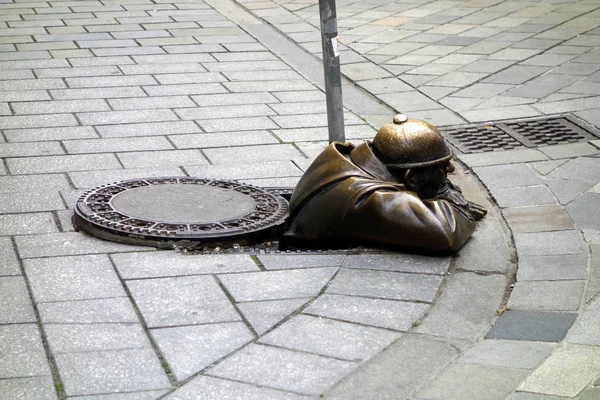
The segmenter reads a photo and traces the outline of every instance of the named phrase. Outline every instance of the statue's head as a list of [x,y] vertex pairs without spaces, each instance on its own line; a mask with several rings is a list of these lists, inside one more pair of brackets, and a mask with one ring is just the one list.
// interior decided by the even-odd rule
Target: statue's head
[[391,173],[410,190],[416,191],[421,198],[429,198],[434,197],[438,189],[446,179],[446,173],[451,168],[450,164],[453,154],[438,130],[430,124],[424,121],[408,118],[401,114],[395,116],[392,124],[386,124],[379,130],[372,143],[373,152],[386,166]]

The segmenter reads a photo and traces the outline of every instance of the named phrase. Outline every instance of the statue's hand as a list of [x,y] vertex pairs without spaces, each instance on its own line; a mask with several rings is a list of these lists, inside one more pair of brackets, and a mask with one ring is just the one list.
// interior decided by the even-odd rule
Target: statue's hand
[[474,220],[479,221],[488,213],[485,208],[475,203],[467,201],[464,197],[459,187],[455,185],[450,181],[446,180],[439,190],[436,198],[446,200],[468,213]]

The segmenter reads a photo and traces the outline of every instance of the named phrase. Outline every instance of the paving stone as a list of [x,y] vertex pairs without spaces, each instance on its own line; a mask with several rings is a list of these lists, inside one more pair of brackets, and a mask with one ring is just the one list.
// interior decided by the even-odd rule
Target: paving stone
[[95,171],[74,172],[68,173],[71,180],[76,188],[92,188],[111,182],[116,182],[129,179],[157,177],[174,176],[180,176],[184,175],[182,170],[176,167],[168,167],[159,167],[109,170]]
[[[382,100],[395,109],[405,112],[419,111],[429,109],[435,109],[439,108],[439,104],[423,94],[412,91],[414,92],[392,93],[384,94],[377,96]],[[405,81],[409,81],[405,78],[408,76],[403,74],[402,79]]]
[[[505,276],[499,275],[481,276],[473,273],[453,273],[449,279],[438,301],[429,313],[428,317],[416,328],[416,332],[424,334],[430,334],[438,336],[462,339],[472,341],[478,339],[488,329],[490,322],[501,303],[506,286]],[[471,300],[467,303],[463,300],[467,298]]]
[[200,151],[195,149],[196,150],[176,150],[156,151],[119,153],[118,157],[122,164],[127,168],[160,167],[187,165],[207,164],[208,163]]
[[[149,349],[133,349],[129,350],[122,350],[101,352],[67,353],[56,355],[56,361],[60,370],[65,390],[68,395],[81,395],[101,393],[115,393],[127,391],[162,389],[170,388],[170,384],[153,350]],[[129,379],[122,379],[125,375]]]
[[506,400],[568,400],[564,397],[548,396],[544,395],[535,393],[523,392],[515,392],[509,396]]
[[297,315],[261,338],[260,342],[290,349],[353,361],[357,361],[369,359],[393,341],[398,338],[399,334],[376,328],[357,325],[318,317],[303,315]]
[[[486,397],[490,400],[504,400],[529,373],[529,371],[521,369],[513,369],[464,364],[456,363],[458,364],[452,364],[427,388],[418,393],[418,396],[430,399],[457,400],[474,399],[482,393],[486,393]],[[455,382],[464,382],[468,381],[472,384],[466,385],[456,385]]]
[[[23,101],[46,100],[50,100],[50,96],[49,96],[47,91],[43,90],[25,90],[27,91],[9,92],[0,92],[0,101]],[[11,72],[11,70],[5,72]],[[16,72],[20,72],[18,69]]]
[[600,342],[600,336],[598,335],[600,327],[600,315],[598,312],[600,301],[596,299],[584,310],[579,321],[571,331],[567,341],[571,343],[598,346]]
[[128,281],[127,285],[148,326],[153,327],[211,323],[240,321],[240,317],[212,276],[187,276],[181,277]]
[[20,275],[21,273],[19,262],[16,255],[10,238],[0,238],[0,276]]
[[591,255],[590,268],[590,273],[588,281],[588,285],[586,289],[585,300],[586,302],[590,302],[600,291],[600,246],[597,244],[590,244]]
[[12,277],[0,277],[0,291],[3,295],[0,299],[0,323],[5,324],[28,323],[35,323],[36,321],[28,291],[24,279],[19,276]]
[[[192,96],[192,100],[200,106],[236,105],[271,103],[276,103],[278,102],[277,98],[268,92],[257,92],[253,93],[237,93],[215,94],[204,94],[196,96]],[[300,92],[303,93],[312,93],[310,92]]]
[[298,309],[307,302],[310,298],[293,299],[268,301],[263,301],[238,303],[238,309],[241,311],[257,333],[261,335]]
[[573,231],[556,231],[552,232],[520,233],[514,234],[515,243],[519,254],[524,256],[543,255],[578,254],[583,252],[580,238],[577,232]]
[[526,207],[512,208],[504,210],[504,215],[513,232],[529,232],[558,231],[567,230],[575,228],[572,221],[562,207],[558,206],[540,206],[538,207]]
[[599,150],[588,143],[581,142],[579,143],[573,143],[565,145],[561,145],[549,146],[540,148],[540,152],[541,151],[546,154],[553,159],[570,158],[576,157],[587,156],[600,153],[600,150]]
[[105,66],[92,66],[64,68],[41,68],[35,70],[36,76],[40,78],[74,77],[92,76],[111,75],[122,75],[121,70],[115,66],[111,65]]
[[537,150],[533,149],[516,149],[514,150],[508,150],[500,152],[481,153],[458,155],[460,159],[471,167],[487,166],[492,165],[517,163],[530,162],[542,160],[546,160],[548,158],[544,154]]
[[5,129],[36,128],[64,126],[74,126],[78,124],[75,118],[69,114],[48,114],[46,115],[22,116],[12,116],[0,117],[0,125]]
[[51,213],[35,213],[33,214],[8,214],[0,215],[0,235],[20,235],[46,233],[50,233],[59,231]]
[[195,105],[188,96],[165,96],[163,97],[143,97],[137,98],[115,99],[108,100],[108,102],[114,110],[125,110],[148,109],[175,108],[186,107],[191,107]]
[[511,188],[525,186],[532,186],[541,184],[543,182],[536,176],[535,172],[526,165],[522,164],[510,164],[508,165],[504,165],[486,166],[474,168],[475,172],[486,185],[489,189],[506,188]]
[[535,162],[528,164],[531,166],[539,173],[543,175],[546,175],[551,172],[558,167],[566,162],[568,160],[550,160],[546,161],[543,161]]
[[77,396],[78,400],[153,400],[165,395],[169,392],[169,390],[162,390],[157,390],[134,392],[120,393],[99,395],[81,396]]
[[231,118],[235,118],[252,117],[273,115],[276,113],[265,104],[250,105],[218,106],[210,107],[206,106],[201,108],[186,108],[176,110],[177,115],[184,120],[197,119]]
[[201,132],[200,127],[191,121],[172,121],[170,122],[160,122],[140,123],[130,124],[108,125],[97,126],[96,128],[102,137],[106,138],[115,137],[155,136],[184,134],[189,133],[196,133]]
[[514,65],[485,79],[484,82],[512,84],[513,85],[522,84],[530,80],[535,77],[547,72],[549,68],[526,65]]
[[119,324],[112,323],[108,324],[45,324],[45,332],[50,343],[51,348],[54,354],[67,353],[76,353],[94,351],[119,350],[142,348],[151,348],[151,345],[147,337],[145,332],[140,324],[123,323]]
[[162,137],[136,137],[132,138],[117,138],[95,139],[67,140],[63,141],[64,146],[70,154],[87,153],[108,153],[124,151],[162,150],[173,149],[172,144],[168,142],[166,138]]
[[152,329],[151,334],[162,352],[178,380],[182,381],[243,346],[255,338],[242,322],[234,323],[201,325],[156,329]]
[[56,100],[75,99],[96,99],[120,97],[137,97],[146,95],[140,87],[133,86],[131,87],[109,87],[105,88],[101,87],[88,89],[67,89],[51,90],[50,92]]
[[368,255],[349,255],[345,267],[350,268],[374,270],[383,270],[399,272],[409,272],[431,274],[440,275],[444,275],[448,269],[450,264],[450,257],[433,257],[405,254],[370,254]]
[[[510,188],[494,189],[493,194],[499,206],[504,208],[509,207],[536,206],[535,205],[555,204],[556,200],[552,192],[544,185],[537,186],[533,186]],[[544,210],[552,210],[556,207],[543,207]],[[569,228],[561,228],[565,230]]]
[[489,339],[477,343],[463,354],[457,361],[462,363],[510,368],[515,368],[534,369],[551,354],[555,347],[549,343],[516,341],[494,340]]
[[188,148],[201,148],[216,147],[239,146],[262,144],[277,144],[281,143],[268,131],[243,131],[237,132],[235,136],[230,135],[226,133],[214,133],[179,135],[170,138],[177,148],[183,149]]
[[298,400],[307,399],[307,397],[278,390],[271,389],[264,387],[260,387],[250,384],[207,376],[200,375],[195,378],[165,398],[169,400],[206,400],[215,399],[232,400],[242,398],[249,400],[261,400],[265,399],[282,400]]
[[157,84],[157,81],[150,75],[136,75],[132,76],[88,77],[81,77],[65,78],[70,88],[96,88],[130,86],[153,85]]
[[239,381],[253,383],[258,385],[292,391],[298,393],[317,395],[328,388],[354,368],[356,364],[344,361],[278,348],[254,344],[246,347],[218,365],[210,369],[207,373],[213,376],[219,376]]
[[323,267],[340,267],[347,257],[343,255],[293,255],[283,254],[281,255],[259,255],[259,260],[267,270],[292,269]]
[[64,151],[58,142],[39,142],[35,143],[6,143],[0,144],[0,156],[8,158],[9,157],[20,157],[44,155],[57,155],[64,154]]
[[241,179],[245,181],[252,178],[265,178],[272,177],[275,170],[279,177],[295,176],[297,177],[301,176],[302,172],[292,161],[270,161],[260,162],[258,163],[249,162],[240,164],[236,163],[213,165],[186,166],[186,170],[190,175],[224,179]]
[[347,270],[342,269],[327,290],[327,293],[374,297],[379,298],[401,300],[417,300],[427,302],[431,302],[435,296],[441,282],[441,278],[434,276],[410,274],[382,271],[374,271],[354,269]]
[[232,159],[241,162],[252,162],[258,159],[268,161],[275,161],[301,159],[305,158],[295,147],[289,144],[279,144],[275,145],[260,145],[248,147],[248,152],[241,152],[235,148],[230,148],[208,149],[203,151],[211,162],[215,164],[230,163]]
[[597,377],[597,372],[600,367],[600,348],[593,346],[586,346],[571,344],[566,344],[558,349],[536,370],[519,386],[519,390],[527,391],[557,396],[574,397],[593,379]]
[[140,322],[129,298],[125,297],[115,298],[86,300],[63,302],[56,302],[42,303],[38,304],[41,321],[45,324],[98,324],[121,323],[134,324]]
[[589,181],[582,181],[562,179],[545,179],[545,182],[557,198],[560,204],[566,205],[578,197],[583,193],[589,190],[594,184]]
[[[0,213],[17,213],[34,212],[60,210],[65,208],[62,200],[57,192],[53,192],[37,190],[37,191],[26,192],[22,191],[18,192],[14,192],[8,191],[0,194]],[[2,227],[8,231],[22,229],[17,226],[13,227]],[[4,216],[4,221],[9,222],[11,219],[18,223],[18,219]],[[26,217],[21,218],[26,220]]]
[[[30,191],[34,192],[45,189],[53,191],[68,188],[71,186],[63,174],[44,174],[42,175],[10,176],[0,176],[0,191],[3,193],[10,193]],[[35,194],[30,197],[35,198]]]
[[39,376],[35,377],[5,379],[0,380],[0,391],[6,400],[55,400],[57,399],[54,386],[54,383],[51,376]]
[[90,125],[125,124],[125,123],[146,122],[170,121],[179,119],[173,111],[166,109],[160,109],[158,110],[145,110],[123,111],[90,112],[80,113],[79,112],[78,117],[83,124]]
[[259,271],[259,268],[249,255],[216,255],[186,256],[168,251],[146,253],[130,253],[114,254],[110,256],[124,279],[135,279],[194,275],[220,273]]
[[23,129],[5,130],[4,132],[9,142],[30,142],[37,141],[42,142],[46,141],[70,139],[74,139],[97,138],[98,136],[92,127],[76,126],[72,127],[40,128],[36,129]]
[[50,375],[50,372],[37,325],[33,324],[15,324],[11,325],[0,325],[0,378],[11,378]]
[[219,278],[229,292],[237,302],[281,299],[301,297],[312,297],[318,295],[323,288],[329,281],[337,269],[333,267],[324,267],[322,268],[316,268],[292,270],[273,271],[219,275]]
[[39,302],[54,301],[77,300],[97,298],[119,297],[125,294],[118,278],[108,258],[103,255],[90,255],[86,256],[48,258],[26,260],[24,263],[34,297]]
[[151,96],[161,96],[184,95],[189,95],[213,93],[226,93],[227,89],[223,87],[220,83],[200,83],[196,84],[177,84],[169,85],[149,86],[145,86],[144,89],[147,94]]
[[120,165],[114,155],[110,154],[96,154],[94,155],[87,154],[83,155],[64,155],[37,157],[15,158],[6,159],[9,168],[13,174],[27,174],[46,173],[90,170],[93,166],[98,169],[109,169],[120,168]]
[[583,280],[587,279],[587,256],[583,255],[525,256],[519,256],[519,266],[517,272],[517,280],[521,282],[526,281],[550,281],[573,280]]
[[600,217],[595,210],[597,210],[600,203],[600,193],[585,193],[568,205],[566,209],[576,226],[581,229],[600,229]]
[[600,395],[600,389],[596,388],[586,388],[588,389],[584,389],[577,397],[576,396],[577,400],[593,400],[599,397]]
[[508,303],[508,307],[515,310],[559,311],[576,311],[579,307],[580,299],[584,289],[585,282],[568,280],[570,281],[533,281],[517,282],[515,285]]
[[560,342],[565,336],[577,317],[576,313],[509,310],[503,313],[486,335],[486,339],[522,340],[526,341],[547,342]]

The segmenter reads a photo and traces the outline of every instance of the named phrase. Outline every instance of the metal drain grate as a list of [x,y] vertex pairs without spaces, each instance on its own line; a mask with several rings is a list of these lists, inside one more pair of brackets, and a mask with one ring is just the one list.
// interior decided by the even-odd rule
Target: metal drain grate
[[572,116],[561,115],[529,119],[512,120],[482,125],[472,125],[443,128],[439,130],[451,144],[463,154],[507,150],[525,147],[529,148],[550,145],[563,144],[586,141],[600,138],[600,132]]

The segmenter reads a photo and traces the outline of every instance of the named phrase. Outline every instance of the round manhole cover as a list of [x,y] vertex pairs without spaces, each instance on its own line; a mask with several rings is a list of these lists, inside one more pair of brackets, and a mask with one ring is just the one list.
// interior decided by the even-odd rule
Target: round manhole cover
[[129,180],[102,186],[87,192],[77,201],[73,221],[76,227],[95,236],[114,241],[162,247],[172,247],[176,241],[193,245],[230,243],[234,242],[249,243],[262,240],[276,234],[285,221],[288,211],[288,203],[284,198],[263,188],[232,181],[185,177],[171,177]]

